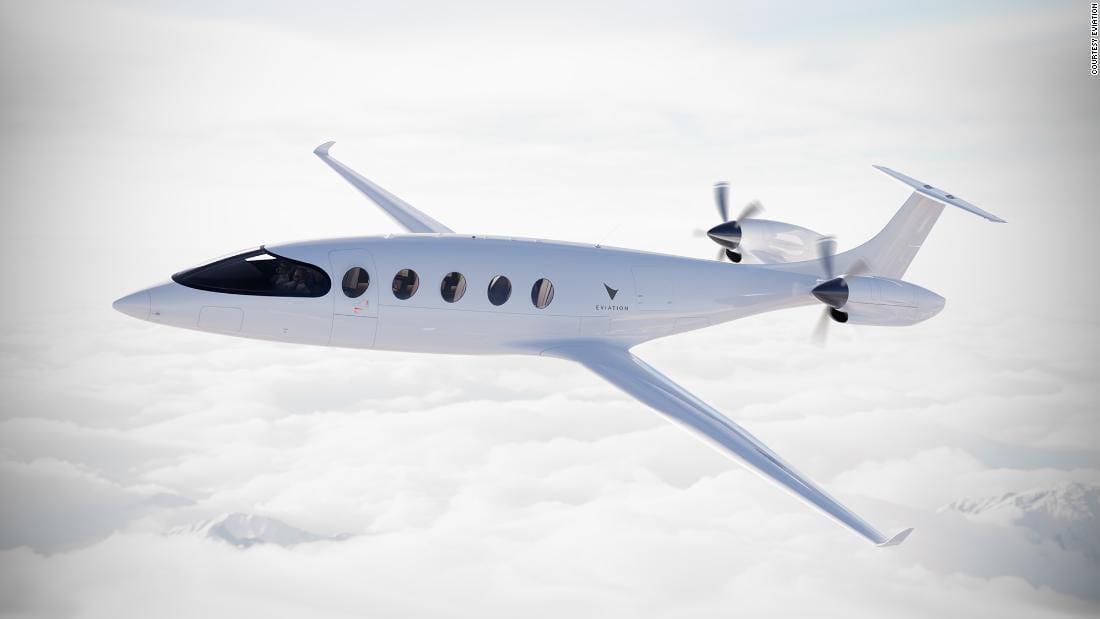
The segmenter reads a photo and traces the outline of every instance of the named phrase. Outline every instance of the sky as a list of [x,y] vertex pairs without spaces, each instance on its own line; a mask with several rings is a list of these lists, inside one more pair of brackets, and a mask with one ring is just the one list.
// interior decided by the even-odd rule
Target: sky
[[[7,268],[0,331],[0,613],[12,617],[240,616],[805,616],[1094,616],[1100,609],[1100,564],[1077,547],[1063,547],[1010,516],[972,518],[944,507],[955,501],[1066,487],[1100,488],[1100,331],[1095,248],[1100,79],[1088,75],[1088,4],[1080,2],[1012,3],[588,3],[164,2],[0,2],[0,259]],[[818,310],[800,307],[641,345],[635,353],[743,425],[885,531],[917,527],[903,547],[872,548],[581,369],[563,361],[520,357],[466,357],[326,349],[233,339],[142,323],[111,310],[111,300],[218,256],[268,242],[398,232],[396,226],[310,153],[331,138],[335,156],[456,231],[572,240],[708,258],[715,247],[692,233],[717,223],[710,186],[729,179],[735,206],[759,198],[770,217],[838,236],[841,251],[875,234],[909,194],[870,166],[879,163],[942,187],[1009,221],[997,225],[957,210],[945,211],[905,278],[947,297],[946,310],[929,322],[903,329],[834,325],[827,349],[808,343]],[[230,511],[272,517],[320,535],[352,534],[346,541],[239,549],[213,540],[165,533]],[[1096,510],[1080,526],[1100,531]]]

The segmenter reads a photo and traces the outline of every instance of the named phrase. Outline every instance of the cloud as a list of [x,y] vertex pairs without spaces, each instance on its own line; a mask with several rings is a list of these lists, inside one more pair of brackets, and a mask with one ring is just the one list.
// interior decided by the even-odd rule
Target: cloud
[[45,551],[69,549],[97,541],[122,528],[141,515],[162,507],[178,507],[190,502],[163,489],[147,486],[125,487],[98,476],[68,461],[43,459],[26,463],[6,461],[0,463],[0,480],[8,498],[0,509],[4,526],[0,534],[0,548],[6,549],[26,545]]
[[[1097,480],[1097,468],[1059,469],[1048,462],[1005,467],[980,454],[985,411],[1001,411],[1005,419],[1060,421],[1031,406],[1029,390],[962,398],[950,377],[999,371],[984,358],[968,358],[965,342],[935,344],[950,362],[941,368],[899,354],[914,347],[903,330],[871,346],[891,362],[867,365],[861,379],[873,389],[842,386],[866,342],[834,341],[835,364],[814,364],[824,353],[803,343],[800,315],[781,316],[756,332],[763,368],[741,368],[724,381],[693,370],[698,360],[670,341],[653,343],[641,354],[722,407],[858,510],[886,528],[917,525],[917,534],[894,552],[875,550],[570,364],[541,359],[404,356],[227,340],[117,319],[117,346],[151,362],[133,364],[114,380],[128,387],[134,411],[116,419],[119,429],[88,428],[74,422],[14,418],[3,425],[7,466],[60,471],[4,485],[22,511],[4,521],[9,547],[26,543],[40,550],[76,549],[44,556],[19,548],[0,554],[5,573],[24,574],[8,608],[50,609],[54,583],[65,582],[69,604],[100,598],[105,613],[154,590],[178,602],[179,614],[228,611],[252,596],[275,616],[297,612],[313,598],[321,611],[336,615],[368,608],[418,617],[458,606],[488,614],[509,614],[527,606],[536,615],[602,607],[610,615],[705,615],[717,608],[764,612],[775,599],[775,584],[798,574],[786,611],[831,614],[926,613],[931,595],[940,603],[1021,615],[1083,611],[1097,568],[1073,553],[1035,544],[1025,532],[936,512],[945,502],[1072,479]],[[359,537],[323,548],[241,557],[190,541],[162,538],[162,531],[228,511],[258,512],[319,533],[352,532]],[[76,384],[100,368],[64,351],[80,343],[60,343],[54,353],[69,365],[39,368],[61,384]],[[694,335],[723,350],[736,349],[740,331],[724,327]],[[906,370],[910,363],[933,388],[914,399]],[[318,398],[282,396],[289,376],[297,387],[335,393]],[[1045,435],[1015,434],[1000,447],[1008,455]],[[1055,410],[1072,391],[1039,390],[1043,403]],[[400,383],[437,375],[411,400]],[[109,381],[89,401],[96,410],[115,398]],[[179,504],[148,506],[147,500],[167,494],[183,498]],[[173,574],[201,575],[197,581],[173,585]],[[759,388],[768,380],[785,382],[797,389]],[[27,522],[52,509],[65,517]],[[745,418],[738,417],[736,401],[746,395]],[[187,354],[154,352],[178,347],[192,346]],[[29,383],[47,379],[26,368]],[[782,352],[765,356],[766,341]]]

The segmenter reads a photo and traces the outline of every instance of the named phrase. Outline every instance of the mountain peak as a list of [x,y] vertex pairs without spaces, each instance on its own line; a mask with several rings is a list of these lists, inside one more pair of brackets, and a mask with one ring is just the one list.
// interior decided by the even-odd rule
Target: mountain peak
[[330,536],[317,534],[294,527],[278,519],[255,515],[256,514],[229,513],[188,526],[179,527],[168,532],[173,535],[189,534],[224,541],[240,548],[247,548],[257,544],[272,544],[287,547],[299,544],[320,541],[342,541],[351,536],[346,533]]
[[959,499],[940,508],[939,512],[956,512],[974,519],[1006,522],[1025,528],[1033,542],[1047,541],[1055,543],[1065,550],[1081,552],[1100,567],[1100,484],[1073,482],[1064,482],[1049,487],[1032,489],[1020,492],[1011,492],[992,497]]

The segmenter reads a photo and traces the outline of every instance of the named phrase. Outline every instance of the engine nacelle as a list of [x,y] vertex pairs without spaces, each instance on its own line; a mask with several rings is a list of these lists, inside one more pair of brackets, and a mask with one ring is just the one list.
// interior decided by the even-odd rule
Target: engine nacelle
[[[832,311],[833,319],[850,324],[888,326],[906,326],[915,324],[933,317],[943,309],[945,302],[944,298],[922,287],[906,282],[887,278],[870,276],[844,277],[847,288],[847,302]],[[840,320],[839,313],[846,314],[846,320]]]
[[770,264],[806,261],[816,259],[816,244],[822,235],[814,231],[795,225],[783,222],[759,219],[750,219],[739,223],[741,230],[741,238],[737,251],[755,260],[750,261]]

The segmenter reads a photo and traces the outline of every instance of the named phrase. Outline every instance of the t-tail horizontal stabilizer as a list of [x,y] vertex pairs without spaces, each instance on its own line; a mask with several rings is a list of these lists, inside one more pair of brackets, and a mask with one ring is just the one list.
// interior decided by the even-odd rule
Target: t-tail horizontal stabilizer
[[970,203],[957,197],[950,193],[886,167],[874,164],[874,168],[913,188],[916,192],[939,203],[950,205],[963,209],[980,216],[990,221],[1001,223],[1006,221]]

